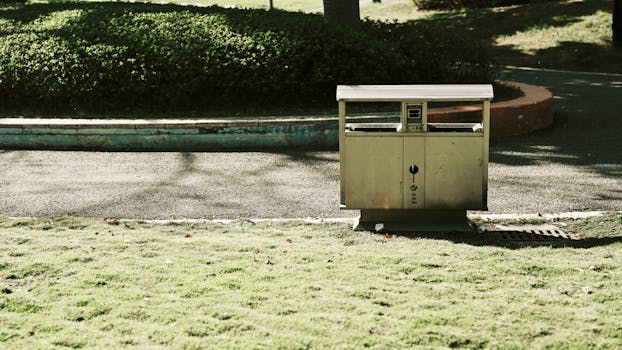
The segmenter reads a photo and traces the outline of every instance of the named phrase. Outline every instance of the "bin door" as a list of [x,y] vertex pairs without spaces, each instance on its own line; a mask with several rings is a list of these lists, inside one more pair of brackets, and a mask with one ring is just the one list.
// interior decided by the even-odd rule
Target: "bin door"
[[486,210],[484,179],[484,168],[488,164],[484,164],[483,151],[483,137],[462,137],[458,134],[441,136],[432,135],[428,134],[426,149],[426,185],[425,189],[426,209],[444,209],[461,210],[465,209],[478,210]]
[[394,136],[375,136],[371,135],[351,136],[345,135],[345,165],[343,174],[345,183],[345,203],[347,209],[398,209],[402,207],[402,166],[403,138]]

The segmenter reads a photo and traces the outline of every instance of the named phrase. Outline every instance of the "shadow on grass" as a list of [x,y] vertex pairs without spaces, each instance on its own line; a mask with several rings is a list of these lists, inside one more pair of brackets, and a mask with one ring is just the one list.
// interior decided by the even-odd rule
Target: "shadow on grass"
[[518,249],[541,247],[586,249],[620,243],[622,243],[622,237],[618,236],[612,237],[571,239],[557,238],[535,238],[531,240],[517,241],[519,240],[509,240],[504,238],[506,231],[488,231],[481,233],[475,232],[457,233],[397,233],[401,237],[405,237],[411,239],[422,239],[443,240],[458,244],[465,244],[473,246],[488,246],[499,247],[513,250]]
[[503,64],[536,67],[577,70],[622,72],[622,50],[615,50],[610,42],[601,45],[576,42],[564,42],[554,47],[538,50],[532,55],[526,54],[516,47],[510,45],[506,46],[497,45],[496,39],[503,36],[508,36],[520,32],[536,31],[541,29],[562,28],[582,21],[582,17],[593,15],[599,12],[611,14],[612,10],[611,0],[592,0],[591,1],[555,2],[535,3],[515,6],[502,11],[497,11],[489,9],[472,9],[463,11],[439,13],[423,19],[416,20],[416,25],[435,29],[442,28],[455,32],[462,32],[464,36],[481,42],[487,52]]
[[607,45],[599,45],[592,43],[565,41],[554,47],[537,50],[536,54],[531,57],[531,62],[544,67],[571,68],[572,70],[589,71],[607,71],[615,73],[622,73],[622,49],[616,49],[611,44]]

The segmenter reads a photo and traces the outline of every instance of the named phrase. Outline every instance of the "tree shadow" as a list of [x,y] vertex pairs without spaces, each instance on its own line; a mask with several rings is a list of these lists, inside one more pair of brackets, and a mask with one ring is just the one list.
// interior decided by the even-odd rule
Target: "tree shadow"
[[[476,33],[478,37],[488,36],[490,39],[494,36],[510,34],[536,26],[557,27],[562,27],[579,21],[579,17],[593,14],[599,11],[611,11],[611,2],[606,0],[596,0],[578,2],[550,1],[513,6],[502,11],[487,8],[475,9],[468,9],[461,11],[432,14],[429,19],[417,20],[417,22],[436,22],[453,30],[465,30]],[[494,26],[489,25],[494,21]]]
[[602,115],[595,116],[587,112],[579,113],[557,112],[554,126],[528,135],[509,137],[492,141],[490,149],[490,162],[513,166],[526,166],[542,164],[557,164],[584,168],[588,171],[616,180],[622,179],[622,160],[620,153],[622,142],[618,132],[622,127],[622,122]]
[[413,25],[422,26],[436,29],[441,28],[451,31],[464,33],[465,37],[473,38],[482,43],[483,49],[500,63],[506,65],[512,65],[593,71],[602,70],[617,72],[622,72],[621,60],[622,50],[616,50],[609,41],[601,45],[572,42],[565,42],[550,48],[539,50],[532,54],[528,54],[511,45],[497,45],[496,38],[534,30],[565,27],[581,21],[581,17],[593,15],[599,12],[611,13],[612,9],[611,1],[605,0],[592,0],[577,2],[554,2],[550,1],[513,6],[502,11],[490,9],[468,9],[463,11],[449,12],[434,14],[427,18],[412,21]]
[[[559,238],[553,239],[549,238],[545,238],[521,241],[504,239],[505,231],[487,231],[482,233],[474,232],[446,233],[423,233],[401,232],[395,232],[396,235],[410,239],[426,239],[446,241],[458,244],[465,244],[480,247],[496,247],[514,250],[523,249],[529,249],[537,247],[565,248],[582,249],[588,249],[596,247],[607,246],[619,243],[622,243],[622,237],[618,236],[613,237],[569,239]],[[377,233],[384,236],[384,233]]]
[[590,71],[604,67],[610,67],[615,72],[622,72],[622,50],[615,48],[610,42],[606,45],[599,45],[592,43],[575,42],[565,41],[553,47],[537,50],[533,57],[538,60],[540,65],[546,67],[572,67],[576,70]]
[[490,162],[513,166],[530,166],[542,164],[548,164],[577,167],[588,173],[594,173],[612,180],[612,190],[622,178],[622,158],[619,153],[622,148],[622,140],[619,136],[619,130],[622,130],[622,98],[622,75],[579,72],[510,69],[507,73],[510,80],[527,81],[549,88],[554,94],[555,119],[552,126],[526,135],[492,139],[490,150]]
[[[308,200],[318,192],[315,183],[325,183],[336,187],[338,180],[338,172],[321,172],[327,162],[334,163],[335,154],[325,154],[321,152],[293,152],[289,151],[262,158],[261,163],[251,164],[253,157],[256,153],[240,152],[235,159],[250,162],[247,166],[239,163],[232,167],[222,160],[228,157],[221,153],[210,153],[204,157],[199,153],[182,152],[174,154],[170,164],[174,171],[168,171],[144,185],[125,184],[124,191],[114,190],[111,196],[100,196],[97,200],[76,205],[70,211],[77,215],[82,215],[117,216],[133,217],[139,211],[138,218],[168,218],[170,213],[180,218],[185,216],[209,218],[266,217],[297,217],[333,215],[334,208],[321,200]],[[48,196],[57,189],[53,189],[48,193],[41,193],[40,196]],[[143,208],[136,210],[135,205],[142,203]],[[213,159],[217,162],[213,166],[208,162]],[[323,201],[333,201],[331,197]],[[315,181],[306,181],[311,177]]]

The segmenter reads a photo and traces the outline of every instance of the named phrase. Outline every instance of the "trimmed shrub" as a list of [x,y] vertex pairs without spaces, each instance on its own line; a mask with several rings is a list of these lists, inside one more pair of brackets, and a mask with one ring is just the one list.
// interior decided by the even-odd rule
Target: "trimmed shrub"
[[70,110],[75,108],[99,111],[138,109],[169,110],[207,110],[216,108],[257,109],[287,106],[333,106],[336,84],[463,83],[480,83],[493,81],[495,70],[488,58],[478,52],[477,45],[446,33],[433,32],[415,24],[394,24],[366,21],[356,30],[326,24],[321,16],[276,11],[225,9],[217,7],[199,8],[165,5],[106,3],[59,3],[0,8],[0,99],[16,107],[34,105]]

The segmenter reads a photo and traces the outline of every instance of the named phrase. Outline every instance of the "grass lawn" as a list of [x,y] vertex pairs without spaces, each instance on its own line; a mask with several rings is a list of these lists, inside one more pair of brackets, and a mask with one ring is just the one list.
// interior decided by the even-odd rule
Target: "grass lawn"
[[610,214],[603,217],[556,223],[586,239],[578,247],[510,247],[497,243],[457,237],[405,236],[352,232],[346,223],[260,222],[162,224],[75,218],[0,219],[0,348],[12,349],[59,348],[270,348],[306,349],[311,348],[501,348],[516,349],[547,348],[622,348],[622,280],[621,214]]

